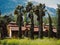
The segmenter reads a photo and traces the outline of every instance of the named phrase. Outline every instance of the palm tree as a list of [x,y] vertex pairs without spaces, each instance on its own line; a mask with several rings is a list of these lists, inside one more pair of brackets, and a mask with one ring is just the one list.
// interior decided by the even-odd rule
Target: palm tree
[[24,20],[24,26],[26,26],[28,22],[27,21],[27,12],[25,7],[22,12],[23,12]]
[[32,8],[33,4],[30,2],[28,2],[26,6],[26,11],[29,12],[30,12],[30,11]]
[[40,11],[39,16],[40,19],[39,20],[39,26],[40,24],[39,29],[39,38],[43,38],[43,16],[45,16],[45,11],[44,13],[45,8],[45,4],[40,4],[39,7],[39,13]]
[[31,36],[30,34],[31,39],[34,39],[34,21],[33,10],[31,10],[29,16],[30,14],[31,22],[30,32]]
[[22,39],[22,28],[21,30],[22,22],[22,18],[23,20],[22,15],[23,15],[22,12],[23,6],[20,5],[19,4],[15,10],[14,14],[17,14],[17,21],[16,22],[19,27],[19,35],[18,33],[20,39],[21,37]]
[[57,24],[58,22],[57,27],[57,38],[60,38],[60,5],[58,5],[58,19]]
[[34,39],[34,22],[33,17],[34,19],[33,14],[33,4],[30,2],[29,1],[26,7],[27,14],[28,12],[29,14],[29,18],[31,19],[31,23],[30,32],[30,38],[33,39]]
[[43,22],[43,16],[45,16],[45,10],[44,12],[45,8],[45,4],[40,4],[36,6],[35,14],[39,17],[37,19],[39,23],[39,27],[38,25],[39,29],[39,38],[43,38],[43,24],[42,26]]
[[48,12],[49,22],[49,30],[48,35],[49,39],[51,37],[53,37],[53,31],[52,24],[52,20],[50,14]]

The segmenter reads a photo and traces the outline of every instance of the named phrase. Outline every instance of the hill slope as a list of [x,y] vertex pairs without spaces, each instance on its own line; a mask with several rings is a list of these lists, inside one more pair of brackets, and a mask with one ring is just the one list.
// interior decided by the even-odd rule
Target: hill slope
[[[14,0],[0,0],[0,9],[3,15],[4,14],[13,13],[14,10],[18,4],[25,5],[27,4],[25,3],[29,1],[25,0],[16,0],[18,1]],[[47,6],[46,8],[51,15],[54,16],[56,15],[56,9],[52,8]],[[32,2],[35,4],[37,4],[37,2]]]

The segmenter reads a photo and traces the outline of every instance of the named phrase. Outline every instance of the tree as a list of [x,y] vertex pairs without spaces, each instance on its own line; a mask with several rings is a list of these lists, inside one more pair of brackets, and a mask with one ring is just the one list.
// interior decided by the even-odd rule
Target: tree
[[23,21],[22,14],[23,16],[22,11],[23,7],[24,6],[18,5],[15,10],[14,14],[17,14],[17,21],[16,22],[19,27],[19,32],[18,36],[19,34],[19,38],[22,38],[22,27],[21,29],[22,23],[22,19]]
[[7,37],[8,37],[7,25],[8,25],[10,21],[11,23],[11,18],[9,16],[5,15],[6,16],[1,17],[0,25],[1,31],[1,38],[3,39]]
[[30,2],[28,2],[26,6],[26,11],[29,12],[30,12],[30,11],[32,8],[33,4]]
[[0,11],[0,17],[1,15],[1,9]]
[[49,39],[51,37],[53,37],[53,31],[52,24],[52,20],[50,14],[48,12],[49,22],[49,30],[48,35]]
[[39,19],[40,17],[39,22],[40,22],[39,25],[40,23],[39,30],[40,28],[39,33],[39,38],[43,38],[43,16],[45,16],[45,11],[44,13],[45,8],[45,4],[40,4],[39,7],[39,13],[40,11],[39,15]]
[[13,13],[9,14],[9,16],[11,19],[11,21],[15,22],[16,20],[16,15],[12,15],[12,14]]
[[2,31],[1,24],[1,9],[0,12],[0,39],[1,37],[1,29]]
[[7,25],[10,24],[8,23],[12,21],[11,17],[10,17],[6,15],[3,17],[3,23],[4,21],[3,25],[4,24],[3,30],[5,30],[5,35],[4,33],[5,37],[9,35],[8,34]]
[[33,39],[34,39],[34,22],[33,17],[34,19],[33,14],[33,4],[30,2],[29,1],[26,7],[27,14],[28,12],[29,14],[29,18],[31,19],[31,23],[30,32],[30,38]]
[[4,20],[0,19],[0,30],[1,36],[0,34],[2,40],[4,38],[3,27],[3,21]]
[[44,12],[45,8],[45,4],[41,4],[40,2],[40,4],[36,6],[35,13],[38,17],[37,19],[39,23],[39,27],[38,25],[39,29],[39,38],[43,38],[43,24],[42,26],[43,22],[43,16],[45,16],[45,10]]
[[58,22],[57,27],[57,38],[60,38],[60,5],[58,5],[58,10],[57,8],[58,12],[58,19],[57,24]]
[[26,21],[28,20],[27,17],[27,12],[25,7],[22,12],[23,12],[24,20],[23,18],[24,24],[24,26],[26,26],[28,22]]
[[33,10],[31,10],[29,16],[30,14],[31,22],[30,32],[31,36],[30,34],[31,39],[34,39],[34,21]]

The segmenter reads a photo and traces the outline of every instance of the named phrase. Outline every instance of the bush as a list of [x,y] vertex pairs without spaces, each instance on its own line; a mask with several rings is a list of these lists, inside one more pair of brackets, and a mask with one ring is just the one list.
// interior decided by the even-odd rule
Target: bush
[[25,39],[8,39],[2,40],[0,41],[1,45],[60,45],[60,40],[58,40],[54,38],[49,38],[51,39],[46,38],[42,39],[36,39],[32,40],[27,38]]

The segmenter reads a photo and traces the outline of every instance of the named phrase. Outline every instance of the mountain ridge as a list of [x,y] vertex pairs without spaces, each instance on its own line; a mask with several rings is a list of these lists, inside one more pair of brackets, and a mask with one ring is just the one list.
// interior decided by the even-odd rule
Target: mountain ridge
[[[0,6],[1,4],[0,9],[2,13],[2,15],[6,14],[13,13],[16,7],[16,6],[20,4],[24,6],[24,4],[25,6],[28,1],[26,0],[21,1],[23,0],[18,1],[20,0],[15,1],[17,0],[9,0],[3,1],[1,0],[0,4]],[[47,6],[46,8],[51,15],[54,16],[56,15],[56,9],[55,9],[51,7],[49,7]],[[33,4],[37,4],[37,2],[32,2]],[[2,5],[2,3],[3,3],[3,4]]]

